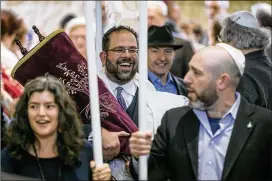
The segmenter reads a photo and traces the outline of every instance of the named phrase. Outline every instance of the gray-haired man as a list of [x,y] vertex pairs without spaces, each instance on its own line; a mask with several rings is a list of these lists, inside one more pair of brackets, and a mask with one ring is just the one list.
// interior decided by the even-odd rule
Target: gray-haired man
[[271,36],[269,32],[259,26],[257,19],[255,18],[253,14],[247,11],[240,11],[231,15],[223,20],[222,25],[222,29],[220,34],[222,42],[228,43],[241,50],[245,54],[246,62],[245,72],[241,79],[240,83],[237,89],[245,99],[251,103],[258,105],[262,107],[267,108],[272,110],[272,106],[270,102],[272,101],[272,87],[271,67],[272,69],[271,61],[266,55],[264,50],[271,44]]

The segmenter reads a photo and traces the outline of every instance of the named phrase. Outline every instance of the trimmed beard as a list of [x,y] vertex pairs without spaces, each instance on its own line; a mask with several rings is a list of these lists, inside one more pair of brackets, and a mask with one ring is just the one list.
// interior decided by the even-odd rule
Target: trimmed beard
[[196,96],[197,99],[194,101],[190,101],[189,104],[190,107],[197,110],[204,111],[208,110],[218,99],[218,95],[214,86],[213,85],[212,89],[206,89],[202,91],[199,95],[195,92]]
[[[116,67],[107,57],[106,59],[106,63],[105,68],[107,73],[109,74],[114,78],[122,82],[123,81],[127,81],[125,82],[132,80],[136,73],[138,68],[138,64],[137,64],[135,59],[129,58],[121,58],[117,60],[116,65]],[[132,69],[130,70],[120,70],[118,67],[118,66],[123,63],[128,63],[132,64]]]

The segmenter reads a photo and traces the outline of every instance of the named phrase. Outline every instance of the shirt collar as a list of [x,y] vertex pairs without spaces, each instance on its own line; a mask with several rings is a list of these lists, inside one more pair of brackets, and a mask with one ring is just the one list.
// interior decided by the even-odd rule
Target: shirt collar
[[[236,119],[239,107],[241,101],[241,97],[239,92],[235,92],[235,95],[236,99],[234,103],[231,107],[225,114],[222,118],[222,119],[229,115],[230,114],[234,120]],[[207,111],[202,111],[194,109],[193,111],[196,113],[205,117],[208,119],[206,112]]]
[[241,97],[239,92],[235,92],[235,95],[236,99],[234,103],[227,113],[223,116],[223,118],[229,114],[234,118],[232,119],[236,119],[239,107],[241,101]]
[[[153,84],[159,80],[159,77],[154,74],[153,72],[149,71],[148,70],[148,74],[150,81],[151,79],[152,84]],[[169,84],[171,81],[173,84],[173,79],[170,73],[168,72],[167,76],[167,80],[166,84]]]
[[127,83],[122,85],[120,85],[114,82],[109,79],[108,80],[109,84],[112,90],[115,91],[118,86],[121,86],[127,94],[129,94],[133,96],[134,96],[137,90],[137,88],[135,84],[134,83],[133,79]]

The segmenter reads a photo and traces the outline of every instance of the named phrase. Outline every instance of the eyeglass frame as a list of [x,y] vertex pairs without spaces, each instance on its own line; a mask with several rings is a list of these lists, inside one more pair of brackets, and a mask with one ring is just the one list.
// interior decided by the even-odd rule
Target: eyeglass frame
[[[118,54],[122,55],[121,54],[125,53],[126,50],[128,50],[128,52],[132,55],[138,55],[138,50],[140,49],[136,48],[134,48],[128,47],[130,48],[120,47],[116,47],[111,49],[105,50],[105,52],[110,51],[114,52],[114,53]],[[116,52],[116,49],[121,49],[124,51],[120,52]],[[132,49],[136,50],[136,52],[130,52],[131,48]]]

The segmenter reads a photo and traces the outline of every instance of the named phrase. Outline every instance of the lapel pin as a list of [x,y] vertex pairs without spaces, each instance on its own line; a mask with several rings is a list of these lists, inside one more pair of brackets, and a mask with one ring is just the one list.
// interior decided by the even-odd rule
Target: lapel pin
[[247,126],[248,129],[252,128],[252,123],[250,121]]

